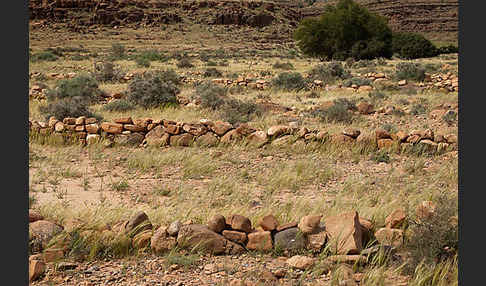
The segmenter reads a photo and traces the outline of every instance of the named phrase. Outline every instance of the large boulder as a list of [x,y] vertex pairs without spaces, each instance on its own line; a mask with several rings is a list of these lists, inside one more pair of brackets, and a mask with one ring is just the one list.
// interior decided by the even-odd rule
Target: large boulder
[[36,221],[43,220],[44,218],[40,213],[34,210],[29,210],[29,223],[35,222]]
[[363,228],[359,221],[359,215],[355,210],[350,212],[344,213],[327,218],[324,220],[326,229],[331,245],[332,251],[338,254],[359,254],[363,248],[362,241],[363,233],[362,235]]
[[219,140],[212,132],[208,132],[203,135],[196,138],[195,143],[198,146],[202,146],[209,147],[216,146],[219,144]]
[[208,222],[208,228],[217,233],[220,233],[225,229],[226,225],[226,220],[224,216],[217,214],[218,215],[214,215]]
[[124,134],[116,135],[114,139],[115,144],[119,145],[128,146],[137,146],[141,144],[145,138],[143,134],[134,132],[136,133]]
[[165,128],[161,125],[158,125],[148,132],[145,136],[145,142],[146,142],[148,146],[157,146],[155,147],[165,146],[169,144],[169,139],[170,135],[169,134],[165,132]]
[[170,145],[173,146],[189,146],[193,143],[194,139],[194,136],[188,133],[183,133],[185,134],[176,135],[172,135],[170,138]]
[[126,233],[127,233],[132,237],[141,232],[146,230],[150,230],[152,229],[152,225],[147,215],[142,211],[140,211],[133,216],[126,225],[125,229]]
[[157,254],[165,253],[169,251],[176,246],[177,243],[176,238],[172,237],[167,233],[167,229],[165,226],[161,226],[154,232],[151,238],[151,243],[150,243],[152,251]]
[[35,281],[43,275],[46,269],[46,263],[40,260],[30,260],[29,263],[29,282]]
[[248,242],[246,248],[250,250],[269,251],[273,248],[271,233],[270,231],[258,231],[260,232],[255,232],[248,234]]
[[403,230],[399,229],[383,228],[381,228],[375,232],[375,236],[377,240],[380,244],[385,245],[397,247],[400,247],[403,243]]
[[268,215],[264,217],[263,217],[260,223],[261,228],[266,231],[271,231],[275,230],[278,226],[279,224],[276,218],[272,215]]
[[237,244],[228,240],[221,235],[209,229],[206,225],[196,224],[190,224],[182,226],[178,233],[177,242],[180,247],[192,249],[197,248],[204,250],[210,253],[215,255],[222,254],[239,254],[244,252],[244,248]]
[[234,214],[227,218],[226,219],[226,224],[230,226],[233,230],[242,231],[246,233],[250,233],[252,231],[252,227],[251,222],[248,218],[240,215]]
[[298,251],[306,248],[306,240],[304,234],[297,227],[293,227],[277,232],[274,237],[274,243],[276,249],[291,251]]
[[407,216],[407,215],[404,209],[403,208],[399,208],[399,209],[394,210],[390,215],[386,217],[385,222],[386,227],[389,228],[400,228],[403,224]]

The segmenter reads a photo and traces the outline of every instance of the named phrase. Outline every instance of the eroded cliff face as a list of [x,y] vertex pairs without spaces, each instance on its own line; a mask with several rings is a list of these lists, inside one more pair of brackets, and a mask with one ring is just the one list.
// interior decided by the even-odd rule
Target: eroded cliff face
[[[323,12],[325,4],[335,4],[336,0],[325,2],[318,2],[311,6],[303,7],[298,5],[294,2],[278,1],[230,1],[202,0],[194,1],[140,0],[29,0],[29,14],[31,20],[43,20],[47,22],[64,23],[73,27],[79,26],[104,25],[114,26],[119,25],[140,24],[156,26],[166,24],[183,23],[191,23],[207,25],[235,25],[259,28],[267,26],[285,27],[289,29],[296,26],[302,18],[319,16]],[[370,10],[388,18],[391,28],[396,31],[410,31],[426,33],[458,33],[458,0],[357,0]]]

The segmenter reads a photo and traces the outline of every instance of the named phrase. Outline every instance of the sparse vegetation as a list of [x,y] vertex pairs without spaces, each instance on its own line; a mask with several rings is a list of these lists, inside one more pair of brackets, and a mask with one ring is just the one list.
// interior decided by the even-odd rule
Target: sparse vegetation
[[[273,214],[281,225],[311,214],[325,214],[321,222],[328,226],[327,217],[354,210],[374,225],[365,247],[379,251],[366,256],[368,261],[350,266],[362,285],[458,285],[457,214],[457,144],[439,143],[453,141],[460,135],[457,131],[457,92],[432,87],[436,80],[449,72],[455,84],[458,56],[439,35],[433,35],[435,43],[450,54],[410,61],[399,57],[367,59],[379,46],[360,43],[335,56],[348,60],[323,62],[302,54],[294,43],[286,41],[293,28],[279,9],[269,13],[276,18],[266,27],[194,24],[190,17],[178,23],[162,24],[177,7],[170,7],[161,18],[143,19],[140,24],[98,25],[96,29],[84,29],[81,19],[31,29],[29,54],[52,53],[58,60],[29,60],[29,117],[32,128],[29,132],[29,206],[45,218],[66,228],[50,245],[67,241],[62,260],[73,261],[92,278],[105,276],[106,264],[113,271],[112,279],[123,278],[125,284],[138,284],[158,280],[157,272],[183,275],[194,281],[204,281],[208,276],[226,279],[219,284],[238,284],[234,280],[265,285],[262,265],[276,276],[274,258],[295,254],[276,247],[269,252],[250,251],[245,255],[204,255],[175,247],[159,256],[152,253],[150,235],[178,220],[183,224],[206,224],[214,214],[240,214],[249,218],[254,229],[265,215]],[[124,125],[123,134],[115,135],[99,130],[100,137],[88,143],[67,136],[75,126],[69,122],[61,133],[44,124],[51,115],[58,117],[99,116],[110,122],[132,118],[133,126]],[[306,271],[287,270],[284,280],[293,285],[341,283],[347,269],[327,261],[328,256],[335,254],[328,241],[319,254],[305,250],[294,253],[316,258],[314,266]],[[405,242],[400,248],[381,247],[372,235],[385,225],[385,218],[399,207],[403,207],[407,217],[403,227]],[[124,234],[124,224],[140,211],[147,213],[153,228],[141,235],[142,247],[137,247],[132,233]],[[184,123],[182,131],[190,147],[163,146],[166,139],[175,140],[171,122]],[[419,220],[415,208],[428,199],[437,205],[434,217]],[[400,136],[428,129],[434,130],[433,140],[413,143],[415,136],[398,143]],[[390,148],[379,148],[375,132],[379,127],[391,134]],[[242,132],[265,131],[278,125],[291,127],[279,129],[285,134],[270,136],[264,132],[253,133],[254,137],[237,139]],[[39,283],[60,281],[71,272],[53,269]],[[71,74],[82,75],[82,71],[91,71],[89,78],[59,88],[60,82],[74,80]],[[82,285],[87,281],[83,275],[68,275],[70,284]],[[51,47],[53,38],[57,42],[83,43],[81,47]],[[195,18],[216,8],[206,6],[191,12]],[[153,119],[144,132],[125,131],[146,124],[145,118]],[[352,84],[373,86],[371,91],[347,89]],[[354,129],[362,132],[355,140],[341,134]],[[155,131],[153,141],[140,141],[149,129]],[[369,73],[383,73],[384,79],[368,81]],[[188,68],[176,67],[184,58],[194,66]],[[232,144],[209,143],[226,136]],[[126,146],[120,142],[131,139],[142,145]],[[136,60],[149,61],[150,67],[136,66]],[[256,9],[280,8],[276,2]],[[430,80],[422,79],[422,70],[432,75]],[[203,135],[186,136],[188,126],[193,134],[208,132]],[[214,77],[231,79],[231,83],[216,81]],[[398,84],[399,78],[407,79],[406,85]],[[219,120],[231,122],[232,129],[223,124]],[[353,32],[339,28],[329,32]],[[94,283],[118,283],[101,279]],[[173,275],[173,283],[181,283],[180,279]],[[31,254],[39,253],[30,245]],[[121,99],[111,99],[105,92]],[[165,239],[176,241],[176,235]],[[345,14],[361,11],[350,9]]]

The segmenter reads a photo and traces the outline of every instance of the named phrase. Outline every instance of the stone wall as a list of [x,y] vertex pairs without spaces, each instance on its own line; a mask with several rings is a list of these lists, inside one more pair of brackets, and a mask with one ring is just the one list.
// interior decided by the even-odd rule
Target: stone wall
[[31,134],[37,134],[55,136],[63,140],[73,140],[85,145],[93,144],[101,141],[108,146],[117,145],[123,145],[143,147],[148,146],[160,147],[165,146],[216,146],[220,144],[245,143],[259,147],[268,144],[275,146],[293,144],[304,144],[311,141],[340,143],[358,143],[379,148],[397,148],[404,151],[418,146],[423,150],[434,152],[441,152],[457,148],[457,134],[437,134],[431,129],[392,133],[382,129],[362,132],[352,128],[346,128],[339,133],[331,134],[325,130],[311,129],[304,126],[299,126],[297,122],[292,122],[287,125],[277,125],[264,130],[258,130],[247,124],[242,124],[235,126],[227,122],[202,119],[197,122],[186,123],[163,119],[141,118],[133,119],[129,117],[119,118],[111,122],[100,122],[95,118],[88,118],[83,116],[78,118],[65,118],[61,121],[51,116],[48,122],[29,120],[29,129]]

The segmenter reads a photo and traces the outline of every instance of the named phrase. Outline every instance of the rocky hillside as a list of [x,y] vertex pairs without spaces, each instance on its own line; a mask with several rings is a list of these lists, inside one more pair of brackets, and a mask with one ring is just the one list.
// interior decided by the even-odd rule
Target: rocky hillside
[[[46,23],[52,22],[63,23],[75,31],[79,28],[98,24],[111,26],[124,25],[146,25],[153,26],[176,23],[187,24],[220,25],[235,25],[259,28],[266,26],[273,26],[287,37],[292,33],[286,33],[297,25],[300,20],[306,17],[313,17],[321,14],[325,5],[337,1],[316,2],[313,6],[300,5],[296,2],[288,1],[235,1],[227,0],[223,1],[209,0],[190,1],[148,0],[126,0],[122,1],[114,0],[29,0],[30,20],[46,20]],[[419,31],[425,33],[451,33],[457,36],[458,26],[458,0],[360,0],[360,2],[371,10],[387,17],[392,29],[404,31]]]

